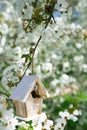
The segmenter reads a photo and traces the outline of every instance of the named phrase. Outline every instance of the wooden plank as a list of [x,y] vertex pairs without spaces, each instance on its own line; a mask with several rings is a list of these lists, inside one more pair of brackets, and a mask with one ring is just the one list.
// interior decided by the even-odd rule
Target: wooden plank
[[42,96],[43,97],[47,97],[47,91],[43,85],[40,79],[38,77],[36,83],[39,88],[40,93]]
[[27,111],[27,115],[28,117],[32,117],[34,115],[33,108],[34,102],[33,104],[33,99],[31,95],[32,94],[30,94],[25,103]]
[[16,108],[16,115],[18,116],[27,117],[26,105],[22,102],[20,101],[14,101],[14,104]]

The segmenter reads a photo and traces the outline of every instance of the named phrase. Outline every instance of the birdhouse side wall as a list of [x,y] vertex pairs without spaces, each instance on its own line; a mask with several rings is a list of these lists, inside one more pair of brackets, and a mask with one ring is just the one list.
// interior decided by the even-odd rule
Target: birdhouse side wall
[[46,90],[43,85],[40,79],[38,78],[36,83],[38,87],[40,94],[41,95],[44,97],[47,97],[46,92]]
[[32,117],[34,115],[33,108],[34,104],[33,99],[31,95],[31,93],[30,93],[25,103],[26,107],[27,115],[27,117]]
[[13,102],[16,109],[16,115],[18,116],[27,117],[27,114],[26,107],[25,103],[24,103],[20,101],[15,101]]

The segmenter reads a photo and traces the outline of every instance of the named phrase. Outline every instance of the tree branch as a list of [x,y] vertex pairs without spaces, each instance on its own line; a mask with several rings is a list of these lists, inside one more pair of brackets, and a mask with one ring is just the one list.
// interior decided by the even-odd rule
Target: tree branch
[[[34,51],[32,55],[32,75],[34,72],[34,58],[35,52],[37,48],[37,47],[40,42],[42,38],[42,34],[41,34],[35,46]],[[45,30],[46,29],[51,19],[52,18],[53,18],[53,13],[54,8],[55,4],[53,4],[50,15],[45,26]],[[54,20],[55,23],[55,20],[53,19]]]
[[[40,42],[42,38],[42,34],[41,34],[32,52],[32,61],[30,65],[30,63],[29,61],[27,68],[25,70],[23,76],[22,74],[22,78],[24,76],[26,72],[29,67],[31,65],[32,65],[32,75],[34,72],[34,58],[35,52],[37,48],[37,47]],[[55,4],[54,3],[51,9],[50,15],[48,19],[44,28],[46,29],[48,25],[50,22],[50,21],[52,17],[55,23],[55,21],[53,17],[53,13]]]
[[29,62],[21,78],[22,79],[28,69],[31,64],[31,62]]

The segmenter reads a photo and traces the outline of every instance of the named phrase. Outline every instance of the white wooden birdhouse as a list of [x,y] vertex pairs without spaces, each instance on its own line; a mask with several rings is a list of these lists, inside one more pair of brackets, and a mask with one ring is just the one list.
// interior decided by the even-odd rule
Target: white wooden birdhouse
[[46,98],[47,96],[47,91],[43,85],[41,81],[37,76],[32,75],[30,76],[24,76],[21,81],[18,85],[13,91],[10,97],[10,98],[13,102],[14,105],[16,109],[16,115],[19,117],[30,118],[36,115],[41,114],[42,110],[42,106],[43,98]]

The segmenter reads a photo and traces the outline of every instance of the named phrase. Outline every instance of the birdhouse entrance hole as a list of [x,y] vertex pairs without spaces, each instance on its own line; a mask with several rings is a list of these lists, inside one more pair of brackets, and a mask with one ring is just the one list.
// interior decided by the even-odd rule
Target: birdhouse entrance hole
[[31,93],[32,97],[35,98],[40,98],[41,97],[39,93],[39,91],[37,85],[35,85],[33,91]]

